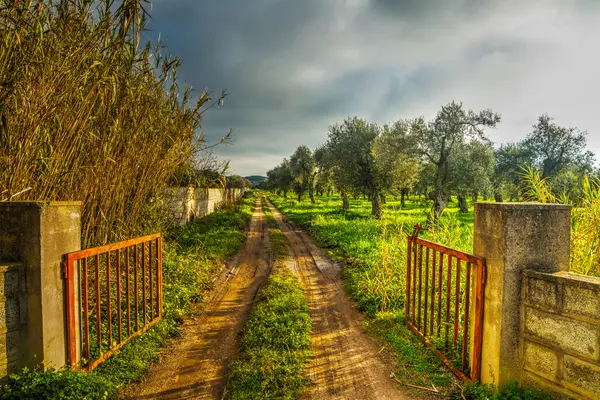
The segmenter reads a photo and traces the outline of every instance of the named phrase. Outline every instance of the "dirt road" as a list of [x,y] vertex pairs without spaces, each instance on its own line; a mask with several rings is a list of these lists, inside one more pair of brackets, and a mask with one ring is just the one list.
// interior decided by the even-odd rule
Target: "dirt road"
[[305,290],[313,322],[312,358],[307,370],[308,377],[313,384],[302,398],[309,399],[354,399],[358,400],[377,399],[409,399],[409,396],[393,384],[390,375],[393,371],[393,366],[388,365],[378,356],[378,350],[362,330],[361,315],[351,304],[345,295],[341,284],[339,267],[330,261],[305,233],[294,229],[268,201],[271,212],[288,240],[294,257],[291,267],[297,273]]
[[225,269],[217,280],[217,290],[207,309],[188,319],[184,327],[184,337],[169,348],[162,361],[154,366],[147,375],[149,379],[132,387],[127,398],[138,399],[221,399],[225,387],[228,362],[235,356],[238,345],[237,340],[239,331],[243,328],[256,293],[269,274],[272,263],[272,255],[269,240],[268,230],[262,210],[261,200],[258,198],[252,218],[245,247]]

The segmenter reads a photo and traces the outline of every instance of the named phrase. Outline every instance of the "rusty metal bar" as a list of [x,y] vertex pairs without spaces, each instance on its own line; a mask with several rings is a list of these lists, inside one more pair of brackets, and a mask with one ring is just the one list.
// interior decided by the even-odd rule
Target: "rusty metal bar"
[[115,250],[119,248],[123,248],[135,245],[152,240],[160,237],[159,233],[136,238],[106,245],[93,248],[85,249],[72,252],[66,254],[74,259],[81,259],[85,257],[89,257]]
[[143,315],[143,323],[145,326],[147,317],[146,290],[146,267],[145,246],[145,242],[140,244],[142,251],[141,255],[142,259],[142,273],[141,277],[142,291],[142,303],[143,307],[142,311]]
[[433,250],[432,269],[432,276],[431,281],[432,285],[431,290],[431,299],[430,326],[430,330],[429,328],[430,335],[433,335],[434,329],[435,306],[435,299],[436,277],[436,267],[437,267],[436,263],[437,251]]
[[163,298],[162,291],[162,238],[158,236],[157,240],[157,250],[158,256],[157,254],[158,260],[157,264],[158,270],[157,275],[158,309],[158,317],[162,316],[162,309],[163,305],[162,302]]
[[438,279],[438,302],[437,325],[437,337],[440,337],[441,331],[441,327],[442,305],[442,295],[443,287],[442,289],[443,275],[443,253],[440,252],[439,265],[438,272],[439,270]]
[[423,332],[424,336],[427,336],[428,314],[428,301],[429,279],[429,267],[430,253],[430,249],[428,246],[426,249],[426,257],[425,276],[425,280],[424,303],[424,315]]
[[467,359],[467,350],[469,334],[469,316],[470,318],[469,310],[470,300],[471,302],[470,293],[471,269],[471,263],[467,263],[466,266],[465,297],[464,320],[462,350],[461,360],[462,370],[466,370],[467,364],[466,357]]
[[96,274],[96,324],[97,334],[96,334],[98,343],[99,351],[100,356],[103,354],[102,345],[101,320],[101,297],[100,274],[100,259],[99,254],[95,254]]
[[127,332],[128,338],[131,334],[131,320],[130,305],[131,307],[130,300],[130,278],[129,271],[130,261],[129,246],[124,249],[126,249],[126,255],[125,253],[126,261],[126,267],[125,265],[126,271],[125,273],[126,277],[126,304]]
[[418,264],[419,272],[419,287],[418,296],[419,296],[417,301],[418,305],[418,316],[417,325],[420,330],[421,326],[421,318],[422,296],[422,271],[423,251],[423,245],[419,246],[419,260],[417,266]]
[[121,249],[116,249],[116,284],[117,308],[118,332],[118,343],[122,343],[122,320],[121,316],[122,312],[121,307],[122,309],[121,302]]
[[[67,340],[68,364],[73,368],[79,363],[76,336],[77,330],[81,332],[82,340],[81,353],[87,363],[82,367],[91,370],[108,358],[132,338],[143,332],[160,320],[162,313],[162,239],[159,234],[155,234],[118,243],[64,254],[62,267],[66,293]],[[98,357],[92,360],[90,333],[90,291],[92,285],[95,291],[95,302],[94,311]],[[132,333],[131,308],[131,281],[133,277],[134,283],[135,328]],[[95,264],[95,282],[90,280],[88,257],[93,257]],[[122,295],[125,295],[127,324],[126,337],[123,327]],[[78,327],[75,312],[78,301],[83,309]],[[141,255],[142,270],[138,273],[138,245],[142,246]],[[75,261],[81,273],[81,280],[76,282],[74,266]],[[125,249],[125,276],[123,276],[121,249]],[[134,272],[130,270],[131,258],[130,246],[133,246]],[[75,295],[75,284],[80,286],[80,295],[78,300]],[[106,255],[106,271],[101,271],[102,265],[103,255]],[[140,294],[138,284],[142,285],[142,300],[140,305]],[[104,338],[102,328],[108,328],[108,335]],[[113,279],[116,286],[116,294],[113,298]],[[107,348],[103,346],[103,339],[107,341]],[[148,243],[148,254],[146,257],[146,243]],[[139,316],[141,305],[143,314]],[[115,251],[115,263],[112,258]],[[115,313],[113,301],[117,308]],[[125,286],[121,279],[125,278]],[[106,294],[101,292],[106,289]],[[140,324],[142,318],[144,323]]]
[[[485,278],[485,259],[443,246],[414,236],[408,236],[408,243],[405,306],[405,320],[409,328],[414,332],[441,358],[445,365],[462,380],[476,380],[480,378],[482,331],[483,301]],[[436,346],[429,338],[443,335],[443,341],[436,341]],[[471,325],[473,325],[473,343],[469,348]],[[464,295],[461,291],[463,272],[465,274]],[[471,301],[474,301],[474,308],[472,312]],[[467,265],[463,269],[463,261]]]
[[413,326],[409,324],[409,329],[419,337],[423,343],[435,353],[442,361],[450,371],[454,373],[457,377],[463,381],[469,381],[473,380],[468,377],[461,371],[454,367],[445,355],[436,348],[434,346],[426,337]]
[[453,340],[452,355],[454,358],[455,351],[457,344],[459,328],[459,321],[460,317],[459,313],[460,299],[460,285],[461,277],[460,273],[461,267],[461,260],[457,258],[456,277],[456,291],[455,296],[454,319],[454,325]]
[[139,330],[139,302],[138,295],[139,297],[138,284],[138,276],[137,272],[138,270],[137,266],[138,262],[138,248],[137,243],[134,247],[134,295],[135,317],[135,331]]
[[160,318],[156,318],[151,321],[143,327],[132,334],[127,340],[111,349],[92,362],[89,363],[86,367],[87,371],[91,371],[103,362],[109,358],[118,350],[128,342],[128,341],[145,332],[159,321],[160,321]]
[[474,322],[474,342],[473,347],[474,351],[472,365],[471,369],[472,373],[472,379],[476,381],[480,379],[481,373],[481,356],[482,348],[483,326],[483,307],[485,288],[486,272],[486,264],[484,260],[482,260],[476,263],[478,271],[475,275],[475,288],[475,315]]
[[63,258],[62,270],[64,279],[66,279],[66,297],[65,295],[67,312],[67,336],[68,344],[67,349],[69,361],[69,365],[73,368],[77,362],[76,331],[77,327],[76,327],[75,304],[76,303],[75,296],[74,264],[74,260],[67,256]]
[[111,276],[110,272],[111,268],[111,256],[110,252],[106,252],[106,267],[107,301],[107,305],[108,327],[108,349],[112,349],[112,320],[111,297]]
[[83,289],[83,296],[84,330],[83,335],[85,352],[83,356],[87,361],[91,358],[90,349],[89,326],[89,312],[88,273],[88,269],[87,258],[83,258],[82,261],[83,267],[82,265],[83,273],[82,271]]
[[150,311],[150,319],[154,318],[154,305],[153,292],[154,294],[153,285],[153,272],[154,264],[153,266],[152,247],[152,241],[149,241],[148,243],[149,251],[148,249],[149,255],[149,289]]
[[448,255],[448,262],[447,269],[448,267],[447,280],[446,302],[445,327],[445,354],[448,350],[449,332],[450,305],[451,297],[451,292],[452,270],[452,256]]
[[409,319],[410,304],[411,296],[411,278],[412,244],[412,240],[410,236],[408,238],[407,265],[406,285],[405,294],[405,322],[408,323]]
[[450,248],[446,246],[423,239],[419,237],[415,239],[416,244],[422,245],[451,256],[466,262],[476,263],[484,259],[481,257]]

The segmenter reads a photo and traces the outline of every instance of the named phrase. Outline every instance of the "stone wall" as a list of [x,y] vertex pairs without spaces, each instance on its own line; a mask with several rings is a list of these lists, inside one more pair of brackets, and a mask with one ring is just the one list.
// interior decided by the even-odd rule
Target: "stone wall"
[[196,218],[200,218],[210,214],[221,207],[232,204],[241,198],[244,193],[244,189],[235,188],[223,189],[184,187],[169,189],[165,196],[167,200],[172,213],[172,217],[176,222],[177,225],[182,226]]
[[18,263],[0,263],[0,378],[9,373],[17,372],[23,367],[23,351],[26,344],[22,342],[26,335],[27,321],[27,311],[25,269],[23,265]]
[[528,386],[536,386],[551,391],[557,398],[568,397],[587,399],[600,399],[600,279],[567,272],[543,273],[529,270],[523,272],[522,301],[522,368],[521,384]]

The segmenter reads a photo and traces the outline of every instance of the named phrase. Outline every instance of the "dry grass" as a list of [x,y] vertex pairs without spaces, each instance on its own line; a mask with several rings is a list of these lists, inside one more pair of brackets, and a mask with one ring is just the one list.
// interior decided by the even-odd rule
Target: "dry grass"
[[178,59],[161,53],[162,46],[140,45],[140,37],[147,17],[142,0],[124,0],[118,7],[111,1],[74,0],[24,1],[0,0],[0,200],[79,200],[83,202],[83,238],[86,245],[103,243],[156,229],[158,201],[153,201],[163,190],[167,181],[180,165],[189,163],[202,146],[202,136],[198,134],[202,113],[213,104],[207,92],[202,93],[197,102],[191,103],[191,89],[180,90],[177,84]]

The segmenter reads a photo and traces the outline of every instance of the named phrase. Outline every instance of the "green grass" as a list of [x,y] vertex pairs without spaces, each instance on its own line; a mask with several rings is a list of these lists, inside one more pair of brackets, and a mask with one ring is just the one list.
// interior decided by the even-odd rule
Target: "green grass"
[[227,258],[236,253],[241,247],[245,239],[244,232],[250,221],[256,197],[251,195],[243,199],[240,208],[220,210],[170,233],[164,242],[163,259],[163,282],[164,308],[163,319],[146,333],[129,342],[111,358],[90,373],[64,370],[43,372],[26,370],[20,373],[10,375],[0,389],[0,399],[105,399],[115,398],[121,388],[128,383],[140,380],[145,374],[150,364],[157,359],[160,351],[169,339],[180,335],[182,319],[193,304],[203,301],[203,296],[212,286],[212,278]]
[[500,388],[496,391],[492,385],[466,384],[459,390],[455,391],[452,395],[452,400],[550,400],[549,396],[537,390],[521,388],[515,381]]
[[270,231],[270,240],[272,251],[277,263],[279,261],[288,254],[288,250],[287,241],[279,228],[279,226],[272,214],[266,202],[263,199],[262,206],[263,212],[267,221]]
[[[343,280],[348,294],[357,301],[360,309],[368,316],[367,329],[396,351],[399,366],[396,375],[400,381],[414,385],[429,387],[433,384],[438,388],[451,385],[451,375],[442,365],[441,361],[420,343],[416,336],[404,325],[404,305],[406,270],[407,237],[413,230],[415,223],[425,224],[430,207],[430,202],[414,199],[403,207],[391,198],[383,206],[383,218],[379,221],[370,216],[371,206],[367,199],[350,199],[350,210],[342,210],[340,196],[318,197],[315,205],[307,201],[301,202],[270,194],[270,199],[292,222],[309,231],[321,247],[343,263]],[[422,237],[468,252],[472,252],[473,212],[471,207],[468,213],[460,213],[456,202],[450,204],[440,221],[440,229],[436,232],[423,232]]]
[[296,278],[288,271],[282,268],[276,268],[269,277],[267,283],[260,291],[255,304],[244,329],[241,340],[240,353],[237,360],[231,364],[225,397],[232,400],[251,399],[295,399],[308,382],[303,374],[304,368],[310,357],[311,335],[311,321],[309,311],[302,288]]

